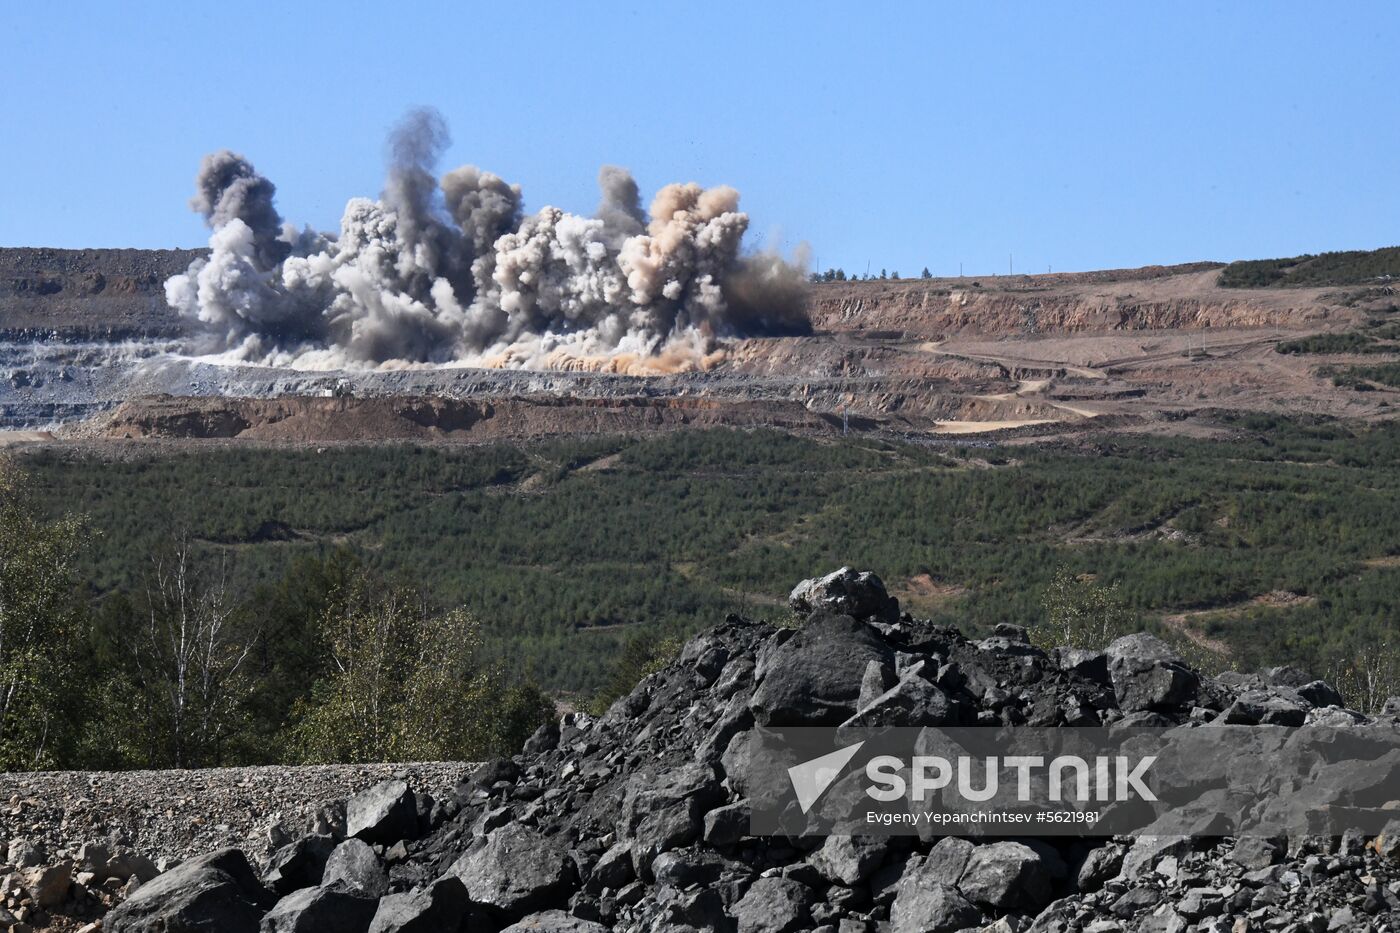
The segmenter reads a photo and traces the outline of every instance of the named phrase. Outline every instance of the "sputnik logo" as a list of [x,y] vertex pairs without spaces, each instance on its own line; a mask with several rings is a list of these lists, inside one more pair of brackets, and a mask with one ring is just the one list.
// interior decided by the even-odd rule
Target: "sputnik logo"
[[851,760],[865,743],[861,741],[825,755],[803,762],[787,770],[803,815],[808,813],[811,808],[838,778]]

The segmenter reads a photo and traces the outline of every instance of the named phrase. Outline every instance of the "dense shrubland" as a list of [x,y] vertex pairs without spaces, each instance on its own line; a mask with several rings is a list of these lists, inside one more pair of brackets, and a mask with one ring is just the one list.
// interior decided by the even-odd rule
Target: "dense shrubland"
[[[1332,354],[1387,355],[1400,354],[1400,321],[1391,321],[1378,316],[1361,329],[1343,332],[1315,334],[1278,343],[1274,349],[1281,354]],[[1396,363],[1382,363],[1376,366],[1354,367],[1347,369],[1331,368],[1329,374],[1395,371],[1398,367]],[[1339,386],[1349,384],[1339,379],[1334,379]],[[1390,385],[1399,384],[1391,380]]]
[[1400,246],[1367,251],[1343,251],[1276,259],[1237,261],[1227,265],[1220,273],[1218,283],[1221,287],[1234,288],[1289,286],[1330,286],[1363,284],[1400,277]]
[[[781,620],[782,598],[796,580],[848,563],[877,570],[911,611],[978,632],[1004,621],[1050,630],[1045,640],[1098,640],[1126,627],[1154,628],[1210,664],[1247,668],[1290,662],[1359,686],[1388,681],[1381,663],[1400,614],[1400,425],[1221,414],[1222,436],[1208,440],[1113,435],[1089,444],[1050,447],[924,446],[858,438],[828,443],[770,432],[700,431],[653,437],[471,447],[220,448],[111,461],[43,451],[25,457],[31,491],[18,501],[33,514],[16,526],[53,553],[54,640],[73,649],[46,662],[84,672],[74,696],[86,715],[7,718],[7,766],[82,760],[117,765],[462,755],[513,739],[536,720],[545,702],[531,685],[601,704],[673,651],[675,638],[736,612]],[[182,560],[189,631],[219,631],[207,668],[217,691],[174,697],[168,686],[180,664],[149,646],[180,624],[167,590]],[[458,726],[425,730],[420,689],[454,712]],[[64,736],[41,724],[71,721],[81,726]]]
[[1392,388],[1400,388],[1400,362],[1383,362],[1375,365],[1319,368],[1319,374],[1331,378],[1335,386],[1362,391],[1374,391],[1377,385]]

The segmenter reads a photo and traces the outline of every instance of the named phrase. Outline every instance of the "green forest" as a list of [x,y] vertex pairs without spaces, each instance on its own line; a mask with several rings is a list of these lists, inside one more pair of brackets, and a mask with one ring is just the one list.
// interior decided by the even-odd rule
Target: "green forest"
[[1226,663],[1248,667],[1290,661],[1322,670],[1372,641],[1389,637],[1400,613],[1400,425],[1221,414],[1218,439],[1107,436],[1092,443],[1035,447],[933,446],[868,439],[820,441],[771,432],[699,431],[656,436],[471,447],[392,445],[294,449],[225,446],[112,459],[43,451],[24,458],[37,503],[47,516],[81,515],[86,538],[78,559],[94,612],[112,614],[142,588],[173,535],[187,542],[192,561],[226,575],[232,596],[256,607],[274,605],[312,569],[349,559],[445,611],[461,609],[480,622],[483,655],[551,691],[585,699],[610,676],[610,661],[631,638],[669,638],[717,622],[728,612],[784,617],[783,597],[797,580],[847,564],[878,571],[910,609],[979,632],[1000,621],[1037,625],[1048,586],[1061,569],[1115,587],[1128,608],[1151,625],[1174,616],[1200,640],[1229,646]]

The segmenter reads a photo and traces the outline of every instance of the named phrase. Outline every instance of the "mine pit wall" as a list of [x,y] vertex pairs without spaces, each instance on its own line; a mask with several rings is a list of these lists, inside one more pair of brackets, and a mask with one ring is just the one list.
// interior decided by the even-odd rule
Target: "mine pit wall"
[[70,340],[116,340],[181,336],[188,332],[188,327],[165,302],[164,282],[171,276],[184,271],[193,260],[207,252],[203,250],[0,248],[0,340],[53,339]]
[[938,339],[951,335],[1024,335],[1042,333],[1082,333],[1133,330],[1183,330],[1294,326],[1309,309],[1268,308],[1248,300],[1207,301],[1195,299],[1152,302],[1053,296],[1030,299],[1008,294],[979,294],[972,291],[941,293],[931,289],[921,293],[912,289],[899,295],[814,299],[810,312],[814,328],[830,332],[899,327],[906,338]]
[[1221,289],[1214,287],[1214,271],[1104,287],[1049,287],[999,288],[991,278],[974,287],[970,281],[925,283],[919,281],[834,283],[814,286],[809,303],[809,316],[815,331],[828,334],[851,333],[874,339],[935,340],[954,335],[1022,336],[1053,333],[1068,334],[1147,330],[1181,330],[1315,326],[1328,321],[1357,322],[1364,316],[1361,311],[1339,305],[1337,290],[1306,289],[1286,290]]

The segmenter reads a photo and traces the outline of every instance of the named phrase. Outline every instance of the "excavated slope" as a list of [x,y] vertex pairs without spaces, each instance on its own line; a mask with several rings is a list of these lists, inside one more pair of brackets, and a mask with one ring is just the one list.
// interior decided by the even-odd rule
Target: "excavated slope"
[[810,412],[795,402],[745,403],[700,399],[515,397],[495,399],[457,399],[421,396],[385,398],[177,398],[169,396],[136,400],[122,404],[96,432],[103,438],[189,438],[305,442],[336,442],[402,440],[480,441],[584,433],[628,433],[690,427],[738,427],[771,426],[804,433],[835,433],[841,430],[839,418]]
[[1133,278],[1127,273],[886,281],[824,284],[814,287],[808,311],[817,332],[887,334],[908,338],[938,339],[951,334],[1023,335],[1047,333],[1082,333],[1143,330],[1305,326],[1334,320],[1355,321],[1363,315],[1348,293],[1337,289],[1224,289],[1217,287],[1218,269],[1192,266],[1140,271],[1145,277]]
[[181,250],[0,248],[0,333],[8,339],[57,335],[65,339],[119,339],[178,336],[186,332],[186,326],[165,303],[164,281],[183,270],[205,250]]

